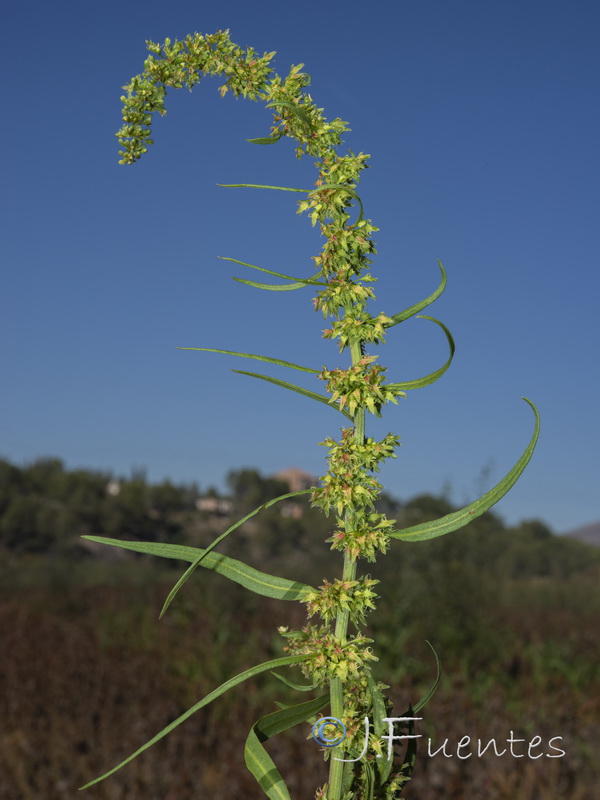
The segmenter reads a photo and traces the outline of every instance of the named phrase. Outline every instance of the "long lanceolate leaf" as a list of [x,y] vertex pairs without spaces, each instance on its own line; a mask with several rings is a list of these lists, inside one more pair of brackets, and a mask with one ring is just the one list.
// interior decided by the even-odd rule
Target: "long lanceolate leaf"
[[213,549],[229,535],[247,521],[261,511],[283,500],[301,495],[306,494],[313,490],[307,489],[284,494],[268,501],[255,509],[240,520],[231,526],[223,533],[216,538],[190,566],[177,582],[173,588],[169,593],[161,610],[160,617],[162,617],[179,590]]
[[266,137],[261,137],[245,140],[251,143],[261,145],[267,145],[277,143],[282,136],[282,133],[279,133],[272,136]]
[[427,639],[426,642],[432,651],[434,655],[436,663],[436,677],[431,687],[418,703],[411,708],[415,712],[419,712],[429,701],[435,692],[439,684],[441,677],[441,664],[438,656],[432,644]]
[[83,538],[103,544],[155,556],[194,563],[198,562],[204,568],[212,570],[237,583],[256,594],[274,599],[300,601],[311,588],[305,584],[261,572],[240,561],[215,552],[206,553],[203,549],[182,545],[151,542],[124,541],[110,538],[94,536],[84,536]]
[[[370,673],[367,677],[369,689],[373,701],[374,733],[380,739],[383,732],[383,723],[378,723],[378,719],[381,720],[387,716],[383,697]],[[436,677],[431,687],[418,703],[411,705],[402,716],[409,718],[413,717],[424,707],[434,694],[439,684],[441,677],[441,665],[436,651],[428,640],[427,642],[434,655],[436,663]],[[387,759],[387,753],[383,752],[381,759],[377,760],[375,768],[377,784],[380,788],[386,783],[392,771],[394,764],[394,757]],[[409,739],[400,772],[407,780],[410,776],[415,763],[417,752],[417,739]],[[411,718],[400,727],[407,727],[409,736],[414,735],[415,725]]]
[[245,183],[241,184],[216,184],[223,188],[250,188],[267,189],[287,191],[303,193],[307,193],[313,190],[300,189],[289,187],[285,187],[268,185],[264,185],[248,184]]
[[301,366],[294,363],[283,360],[253,354],[212,348],[188,347],[180,347],[176,349],[211,352],[236,356],[248,358],[262,361],[280,366],[283,366],[310,373],[317,374],[321,371],[319,370]]
[[535,405],[527,398],[523,398],[529,405],[535,414],[535,426],[533,435],[527,447],[520,458],[514,466],[500,482],[484,495],[464,508],[433,521],[414,526],[398,531],[393,531],[389,535],[393,538],[409,541],[418,541],[432,539],[460,529],[487,511],[505,495],[515,483],[527,465],[532,455],[539,437],[540,423],[539,414]]
[[305,721],[323,709],[329,702],[329,695],[325,694],[313,700],[280,710],[259,719],[251,729],[246,742],[244,753],[246,765],[270,800],[291,800],[287,787],[281,775],[265,749],[262,743],[273,736],[298,724]]
[[98,783],[113,774],[160,740],[199,710],[234,687],[248,679],[268,670],[282,666],[297,663],[307,659],[307,655],[300,656],[288,656],[272,660],[253,667],[228,680],[209,694],[166,727],[136,751],[113,768],[97,778],[84,785],[81,789],[86,789]]
[[[321,274],[318,272],[312,277],[308,279],[304,279],[291,276],[281,273],[262,267],[244,262],[240,260],[228,257],[218,257],[222,260],[230,261],[271,275],[277,277],[292,281],[302,286],[309,285],[326,286],[327,284],[322,281],[315,280]],[[261,284],[255,284],[261,286],[265,286],[278,288],[281,285]],[[233,279],[243,283],[247,281],[237,278]]]
[[423,315],[416,318],[428,319],[441,327],[445,334],[450,348],[450,356],[443,366],[431,373],[421,378],[406,382],[388,384],[388,388],[400,391],[403,390],[410,390],[424,387],[433,383],[439,379],[448,369],[453,359],[455,351],[455,346],[453,338],[449,330],[441,321],[429,316]]
[[233,276],[233,280],[244,285],[264,290],[273,291],[290,291],[304,288],[307,284],[306,282],[302,281],[286,284],[267,284],[240,278]]
[[[413,717],[427,704],[435,692],[439,684],[441,677],[441,666],[439,658],[435,650],[428,640],[427,642],[434,655],[436,662],[436,677],[433,684],[421,700],[414,706],[410,706],[405,715],[407,717]],[[413,771],[417,756],[417,738],[410,738],[408,741],[405,757],[401,772],[405,779],[409,780]],[[415,728],[414,721],[410,720],[408,724],[408,732],[410,736],[414,735]]]
[[391,317],[392,321],[385,326],[387,328],[391,327],[417,314],[430,305],[442,294],[446,287],[447,279],[446,272],[441,262],[438,259],[438,264],[443,277],[437,289],[430,295],[421,301]]
[[294,683],[278,673],[274,672],[272,674],[282,682],[286,685],[293,689],[297,691],[305,692],[314,690],[316,688],[316,684],[309,684],[307,685]]
[[261,374],[239,370],[233,370],[234,372],[263,380],[298,393],[315,400],[321,402],[343,414],[353,422],[353,417],[347,412],[337,406],[332,404],[327,396],[316,393],[285,381]]

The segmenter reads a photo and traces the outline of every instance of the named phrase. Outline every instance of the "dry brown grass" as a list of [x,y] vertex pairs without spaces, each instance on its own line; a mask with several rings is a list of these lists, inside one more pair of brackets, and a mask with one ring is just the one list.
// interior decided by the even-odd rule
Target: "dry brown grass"
[[[156,618],[166,591],[165,585],[26,587],[0,593],[0,800],[64,800],[80,797],[96,800],[190,800],[198,798],[259,800],[263,795],[243,765],[243,745],[248,728],[259,716],[274,709],[273,699],[298,702],[284,686],[264,676],[207,707],[115,776],[81,794],[76,788],[120,761],[225,678],[274,655],[279,644],[273,632],[280,623],[300,624],[302,611],[289,606],[247,596],[209,580],[207,589],[185,592],[164,621]],[[569,609],[549,611],[531,606],[527,613],[511,608],[496,617],[497,634],[503,643],[513,639],[498,670],[446,653],[445,674],[436,696],[424,711],[421,732],[438,748],[446,737],[454,744],[464,735],[502,740],[513,730],[516,736],[563,736],[564,758],[532,760],[490,756],[465,760],[420,755],[414,777],[404,793],[411,800],[594,800],[600,779],[595,753],[599,708],[597,672],[586,672],[586,652],[597,645],[592,620]],[[267,745],[288,784],[293,798],[310,798],[327,776],[318,747],[299,729]],[[389,652],[380,667],[391,677],[397,710],[404,710],[407,696],[414,700],[431,679],[430,658],[416,686],[406,674],[395,683]],[[401,645],[427,662],[426,648],[409,639]]]

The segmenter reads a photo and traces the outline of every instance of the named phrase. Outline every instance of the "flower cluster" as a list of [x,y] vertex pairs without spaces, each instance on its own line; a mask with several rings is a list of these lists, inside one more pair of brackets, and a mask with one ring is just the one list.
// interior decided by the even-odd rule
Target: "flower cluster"
[[321,478],[322,486],[314,488],[311,494],[312,505],[320,507],[326,515],[333,507],[340,516],[345,511],[357,514],[360,509],[373,508],[382,486],[373,476],[366,474],[354,474],[350,472],[341,475],[329,472]]
[[340,320],[334,320],[331,329],[323,330],[323,338],[329,339],[338,338],[340,353],[354,342],[367,343],[379,343],[385,341],[385,328],[394,322],[391,318],[382,313],[375,317],[365,312],[357,312],[352,315],[346,315]]
[[[381,487],[371,473],[379,471],[380,462],[395,455],[394,451],[399,443],[399,437],[389,433],[380,442],[368,437],[361,442],[355,437],[353,428],[344,428],[339,443],[329,437],[321,444],[329,448],[329,470],[321,480],[322,485],[314,489],[311,495],[312,504],[319,507],[327,514],[334,508],[338,513],[338,528],[327,541],[332,543],[332,549],[343,551],[352,562],[361,557],[374,562],[377,552],[386,553],[389,542],[388,529],[394,525],[393,521],[374,511],[374,506]],[[346,511],[346,519],[340,516]]]
[[314,156],[318,156],[327,151],[334,152],[334,148],[340,144],[342,133],[349,129],[347,123],[338,118],[330,122],[326,122],[321,109],[317,108],[309,94],[303,94],[303,89],[311,83],[310,76],[300,71],[303,65],[291,66],[290,72],[284,81],[276,74],[265,88],[264,97],[268,101],[268,106],[274,110],[274,124],[271,130],[274,140],[284,135],[297,140],[296,156],[300,157],[305,153]]
[[124,88],[128,94],[122,97],[124,125],[116,134],[123,148],[120,164],[131,164],[138,160],[154,141],[150,138],[152,113],[166,114],[164,99],[166,95],[165,87],[180,88],[184,86],[190,89],[199,82],[203,74],[225,74],[228,81],[220,88],[223,96],[230,88],[235,95],[256,99],[262,94],[271,71],[270,62],[276,53],[268,53],[258,56],[252,48],[244,50],[231,42],[227,30],[207,35],[195,34],[187,36],[185,40],[172,42],[167,38],[162,46],[150,41],[146,43],[151,54],[144,63],[144,72],[134,78]]
[[290,631],[281,626],[278,631],[289,641],[284,650],[292,655],[307,655],[311,657],[300,663],[301,671],[316,685],[324,685],[337,677],[344,683],[350,678],[359,678],[367,662],[377,660],[368,646],[372,640],[363,636],[351,636],[344,642],[332,634],[328,625],[317,627],[309,624],[300,631]]
[[371,588],[379,582],[365,575],[356,580],[343,580],[335,579],[332,583],[326,580],[319,590],[310,590],[303,601],[307,603],[309,617],[319,614],[324,621],[328,622],[337,617],[339,612],[348,612],[350,620],[357,625],[364,624],[366,611],[375,608],[374,601],[378,595]]
[[330,370],[325,368],[319,375],[320,379],[326,381],[327,389],[331,396],[330,403],[338,401],[341,409],[347,407],[348,411],[353,415],[358,408],[365,408],[379,417],[382,405],[388,402],[397,403],[396,397],[405,395],[405,393],[383,385],[385,368],[379,365],[373,364],[378,356],[363,356],[359,361],[345,370],[338,368]]
[[371,437],[365,438],[362,442],[355,440],[353,428],[343,428],[340,442],[338,442],[329,437],[319,444],[329,447],[329,457],[330,471],[340,473],[359,470],[379,471],[379,462],[389,458],[395,458],[395,449],[399,444],[399,437],[390,433],[378,442]]
[[318,291],[313,301],[315,310],[320,310],[325,317],[339,317],[340,312],[350,309],[362,312],[366,305],[366,301],[375,297],[373,290],[369,287],[364,286],[365,277],[361,282],[357,282],[348,277],[348,270],[344,271],[340,271],[330,278],[325,289]]
[[[321,225],[321,232],[326,239],[320,254],[312,259],[324,278],[338,274],[359,275],[367,269],[370,263],[369,254],[375,254],[376,250],[370,235],[378,230],[369,220],[361,219],[351,225],[347,225],[347,219],[342,215],[329,223]],[[299,212],[309,207],[309,203],[302,200],[299,206]]]
[[344,520],[338,517],[338,527],[327,541],[332,543],[330,549],[343,551],[348,558],[353,561],[359,558],[364,558],[370,562],[375,562],[378,553],[388,552],[389,540],[388,529],[394,526],[395,520],[388,520],[384,514],[374,512],[355,516],[354,524],[347,527]]
[[298,213],[309,210],[313,226],[319,221],[323,224],[327,218],[334,220],[346,222],[350,215],[345,210],[353,199],[357,201],[360,208],[359,221],[362,221],[362,205],[355,188],[358,182],[360,172],[367,166],[365,162],[370,157],[365,154],[340,156],[331,150],[326,151],[322,162],[316,162],[320,169],[319,176],[315,184],[317,188],[308,194],[308,199],[299,203]]

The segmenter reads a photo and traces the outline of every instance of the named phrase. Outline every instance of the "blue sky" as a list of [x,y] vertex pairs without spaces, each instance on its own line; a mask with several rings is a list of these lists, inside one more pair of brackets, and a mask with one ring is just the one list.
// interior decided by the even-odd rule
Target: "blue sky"
[[[295,215],[296,195],[220,188],[215,184],[246,182],[311,187],[316,176],[310,159],[295,160],[289,141],[262,148],[245,141],[267,133],[271,115],[258,103],[219,97],[215,79],[168,95],[168,115],[155,123],[155,145],[141,162],[128,168],[117,164],[121,87],[142,68],[146,43],[229,27],[234,42],[277,53],[275,68],[282,75],[297,62],[313,77],[310,93],[329,118],[338,116],[351,123],[345,146],[372,155],[360,187],[366,213],[380,229],[374,271],[379,279],[374,310],[393,314],[429,293],[438,285],[437,258],[449,271],[448,291],[429,311],[449,325],[458,345],[453,366],[436,385],[413,392],[368,431],[373,435],[395,431],[402,439],[398,458],[381,471],[386,490],[404,500],[419,492],[448,490],[454,503],[472,500],[509,470],[531,436],[533,418],[521,395],[539,404],[543,430],[535,456],[518,484],[495,509],[509,522],[539,517],[558,532],[600,519],[598,453],[599,156],[600,8],[596,2],[433,0],[385,2],[171,2],[109,0],[96,4],[69,1],[50,4],[22,2],[4,11],[2,321],[1,455],[22,464],[47,454],[63,458],[67,464],[129,475],[132,468],[146,467],[149,478],[222,486],[227,470],[249,465],[269,474],[292,464],[322,475],[326,450],[316,443],[340,431],[335,411],[229,371],[256,367],[256,362],[177,350],[177,346],[206,346],[260,353],[313,366],[343,364],[335,346],[320,339],[324,321],[312,311],[310,290],[283,293],[261,292],[232,282],[229,276],[255,277],[216,257],[227,256],[292,274],[308,274],[322,241],[306,217]],[[426,321],[412,320],[394,328],[379,354],[392,380],[409,380],[434,369],[447,358],[442,332]],[[274,368],[271,373],[288,380],[298,377]]]

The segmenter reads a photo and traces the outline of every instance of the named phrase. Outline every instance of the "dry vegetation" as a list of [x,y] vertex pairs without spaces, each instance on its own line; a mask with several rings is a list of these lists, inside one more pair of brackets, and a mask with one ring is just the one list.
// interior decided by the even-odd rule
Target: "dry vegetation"
[[[126,756],[219,683],[242,669],[281,652],[277,624],[301,624],[303,609],[237,592],[213,574],[201,574],[160,623],[156,617],[174,572],[156,571],[142,560],[109,566],[84,562],[77,564],[36,557],[4,569],[0,594],[0,797],[4,800],[61,800],[78,796],[77,787]],[[417,732],[424,734],[414,779],[404,793],[408,800],[592,800],[596,795],[600,772],[595,754],[600,692],[597,660],[598,571],[596,565],[571,577],[508,578],[455,565],[447,553],[419,574],[416,562],[404,564],[404,582],[388,582],[374,631],[380,657],[380,674],[392,687],[398,715],[426,689],[435,670],[424,638],[433,641],[443,662],[444,676]],[[242,764],[245,734],[258,716],[274,709],[275,700],[298,702],[289,688],[265,675],[203,710],[115,776],[84,793],[91,800],[187,800],[195,797],[260,799],[262,793]],[[326,777],[321,755],[306,728],[269,743],[270,753],[288,777],[292,797],[307,799]],[[448,738],[447,752],[456,752],[456,744],[465,735],[505,745],[510,732],[529,741],[539,734],[543,743],[534,753],[550,752],[547,741],[561,735],[565,757],[533,759],[488,755],[466,759],[427,756],[427,736],[436,750]]]

